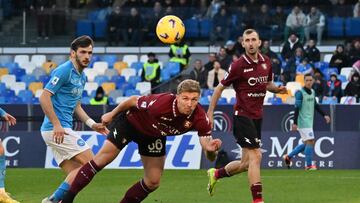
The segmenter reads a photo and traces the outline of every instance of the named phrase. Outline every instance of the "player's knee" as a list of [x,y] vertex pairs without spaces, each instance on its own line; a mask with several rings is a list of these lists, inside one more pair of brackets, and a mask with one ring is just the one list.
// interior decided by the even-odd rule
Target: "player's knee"
[[4,152],[4,148],[2,144],[0,144],[0,156],[3,155],[4,155],[5,151]]
[[146,185],[149,189],[153,191],[154,190],[156,190],[160,185],[160,179],[153,178],[145,181]]

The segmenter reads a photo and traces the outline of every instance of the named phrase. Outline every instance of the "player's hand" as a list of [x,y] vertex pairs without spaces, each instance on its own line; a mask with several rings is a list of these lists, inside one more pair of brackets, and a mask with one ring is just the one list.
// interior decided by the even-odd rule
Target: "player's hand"
[[53,131],[53,138],[55,142],[55,143],[59,144],[63,143],[64,139],[64,135],[68,135],[68,133],[64,131],[66,130],[60,125],[55,125]]
[[9,123],[9,126],[14,126],[16,123],[16,118],[11,115],[7,113],[2,117]]
[[111,123],[112,120],[114,115],[113,114],[112,112],[107,112],[109,113],[106,113],[101,117],[102,125],[106,126]]
[[208,111],[207,114],[207,116],[209,120],[211,127],[212,130],[213,128],[213,112]]
[[106,135],[110,132],[109,131],[106,126],[101,123],[96,123],[92,125],[92,129],[101,134]]
[[331,119],[330,120],[330,116],[326,115],[325,114],[324,118],[326,121],[326,123],[330,123]]
[[281,85],[281,86],[278,87],[278,93],[281,94],[286,94],[287,92],[287,88],[286,87]]
[[298,127],[297,126],[296,124],[292,124],[292,128],[291,129],[292,131],[296,131]]
[[218,151],[220,149],[222,142],[220,139],[213,139],[209,141],[209,143],[206,148],[208,148],[205,150],[209,151],[213,151],[211,152]]

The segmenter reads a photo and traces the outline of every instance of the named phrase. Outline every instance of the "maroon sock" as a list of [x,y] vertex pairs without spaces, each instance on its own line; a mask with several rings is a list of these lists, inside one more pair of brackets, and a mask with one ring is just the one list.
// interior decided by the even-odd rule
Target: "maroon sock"
[[225,167],[218,169],[215,171],[215,175],[216,179],[219,179],[225,177],[230,177],[230,176],[225,169]]
[[88,185],[98,171],[99,172],[101,169],[103,169],[96,165],[96,164],[92,159],[91,161],[82,166],[76,175],[74,180],[73,183],[72,183],[69,191],[74,194],[76,194],[80,191],[87,185]]
[[261,182],[257,182],[257,183],[251,185],[251,190],[253,198],[254,201],[260,199],[262,199],[262,184]]
[[154,191],[154,190],[149,189],[145,184],[144,180],[143,179],[138,182],[134,184],[131,188],[129,188],[122,200],[121,199],[120,203],[138,203],[145,199],[148,195],[150,193]]

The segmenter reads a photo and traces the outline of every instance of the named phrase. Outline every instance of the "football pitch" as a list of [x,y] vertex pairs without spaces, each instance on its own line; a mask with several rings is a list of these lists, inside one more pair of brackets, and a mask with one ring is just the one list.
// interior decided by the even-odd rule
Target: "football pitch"
[[[360,170],[321,170],[317,171],[287,170],[262,170],[262,179],[264,186],[263,192],[266,203],[312,203],[316,202],[325,203],[360,203]],[[207,181],[206,170],[165,170],[162,180],[160,188],[153,193],[143,202],[148,203],[242,203],[251,203],[250,192],[248,188],[246,173],[230,178],[222,179],[217,185],[214,197],[208,196],[206,189]],[[7,169],[6,185],[7,191],[11,193],[14,198],[24,203],[38,203],[55,189],[63,179],[64,175],[60,170],[50,169]],[[97,175],[93,181],[77,196],[75,202],[88,203],[114,203],[119,201],[126,191],[132,184],[140,179],[142,175],[143,170],[115,170],[105,169]]]

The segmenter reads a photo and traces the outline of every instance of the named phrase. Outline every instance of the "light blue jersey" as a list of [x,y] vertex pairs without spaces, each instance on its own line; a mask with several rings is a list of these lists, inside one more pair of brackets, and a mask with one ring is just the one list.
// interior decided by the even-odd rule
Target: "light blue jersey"
[[[77,103],[81,100],[82,94],[86,80],[86,77],[84,73],[79,73],[75,68],[70,60],[69,60],[58,67],[52,71],[50,80],[44,88],[49,91],[54,95],[51,98],[54,110],[63,128],[72,128],[73,118],[73,114]],[[41,127],[41,131],[49,131],[53,130],[53,125],[46,115]]]
[[0,109],[0,115],[1,117],[5,116],[6,112],[1,108]]

